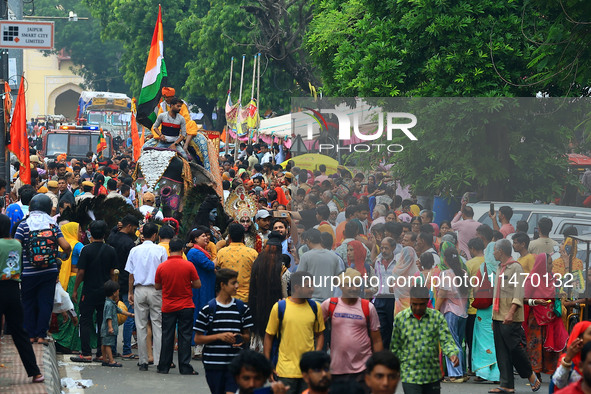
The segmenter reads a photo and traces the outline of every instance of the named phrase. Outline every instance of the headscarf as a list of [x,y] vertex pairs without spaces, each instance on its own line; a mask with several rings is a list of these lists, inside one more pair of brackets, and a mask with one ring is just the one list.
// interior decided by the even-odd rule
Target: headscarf
[[[420,273],[416,264],[417,258],[415,250],[411,247],[408,246],[403,248],[399,258],[393,270],[393,275],[396,279],[396,286],[394,287],[395,305],[395,315],[404,309],[408,308],[410,304],[410,290],[413,284],[413,278],[419,276]],[[398,280],[398,278],[405,277],[406,281],[402,279]],[[407,286],[399,286],[398,284],[404,285],[405,281]]]
[[[577,338],[581,337],[584,333],[591,325],[591,321],[582,321],[574,325],[567,342],[567,347],[571,345]],[[581,360],[581,356],[580,352],[574,356],[572,360],[575,370],[582,376],[582,372],[579,367],[580,362]],[[560,358],[558,363],[559,367],[566,354],[564,353]]]
[[414,217],[415,216],[419,216],[420,214],[420,207],[418,205],[414,204],[410,206],[410,210]]
[[[561,246],[564,248],[567,246],[572,246],[573,251],[572,249],[571,253],[573,257],[572,260],[572,272],[579,271],[583,271],[583,263],[581,259],[577,258],[577,241],[574,241],[571,237],[567,237]],[[566,263],[561,256],[553,261],[553,273],[558,273],[563,277],[568,272],[569,266],[569,262],[567,259]]]
[[285,194],[282,188],[278,186],[273,189],[276,191],[277,195],[277,200],[279,203],[280,204],[286,206],[288,205],[289,201],[285,195]]
[[[525,280],[525,298],[532,299],[553,299],[556,297],[555,290],[555,282],[551,272],[548,274],[547,265],[548,254],[542,253],[536,256],[534,267]],[[549,275],[548,282],[545,281]]]
[[352,240],[347,243],[347,247],[352,245],[354,253],[354,261],[347,261],[349,267],[353,268],[359,272],[363,276],[367,275],[366,274],[365,261],[367,256],[367,252],[364,246],[361,242],[356,240]]
[[72,251],[69,256],[68,260],[63,260],[62,263],[59,274],[59,279],[60,283],[64,290],[67,290],[68,284],[71,274],[71,270],[73,251],[75,246],[80,242],[78,238],[79,224],[75,222],[70,222],[61,226],[61,230],[63,234],[65,239],[71,247]]
[[439,254],[440,258],[440,263],[438,267],[439,267],[441,271],[449,270],[449,266],[445,263],[444,254],[445,250],[450,247],[454,246],[453,242],[447,241],[443,241],[440,245],[440,250]]
[[407,246],[402,249],[399,258],[393,270],[393,276],[398,277],[403,277],[410,278],[415,276],[419,274],[418,268],[416,264],[417,259],[417,255],[415,251],[412,247]]

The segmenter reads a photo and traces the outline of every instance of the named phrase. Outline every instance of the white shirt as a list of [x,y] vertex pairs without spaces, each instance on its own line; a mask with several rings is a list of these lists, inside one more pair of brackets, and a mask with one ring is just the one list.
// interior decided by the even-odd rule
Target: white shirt
[[273,156],[270,152],[266,152],[261,159],[260,164],[264,164],[272,161]]
[[[151,213],[154,211],[155,207],[148,205],[142,205],[139,209],[140,213],[144,216],[149,213]],[[163,219],[163,215],[161,211],[159,210],[158,210],[155,216],[155,218],[161,220]]]
[[132,248],[129,254],[125,269],[129,273],[134,275],[134,285],[138,285],[151,286],[155,284],[155,276],[157,267],[168,259],[168,254],[165,248],[162,246],[157,245],[150,241],[144,241],[142,244]]

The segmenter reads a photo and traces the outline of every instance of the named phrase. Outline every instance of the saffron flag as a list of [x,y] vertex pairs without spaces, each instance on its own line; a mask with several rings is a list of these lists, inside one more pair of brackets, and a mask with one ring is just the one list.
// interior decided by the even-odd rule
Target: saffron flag
[[138,102],[137,121],[144,126],[150,129],[156,120],[158,111],[158,107],[161,97],[161,89],[166,85],[167,73],[163,55],[163,32],[161,12],[161,6],[159,6],[158,16],[152,39],[150,50],[147,62],[141,90]]
[[135,97],[132,101],[131,118],[131,134],[133,150],[133,158],[135,163],[139,159],[141,152],[142,145],[140,143],[139,131],[137,126],[136,115],[136,100]]
[[96,149],[96,152],[98,157],[102,157],[103,156],[102,152],[107,148],[106,140],[104,136],[104,134],[102,129],[101,127],[100,131]]
[[26,184],[31,184],[31,178],[29,148],[29,144],[27,134],[27,127],[26,108],[24,86],[24,76],[21,76],[21,80],[10,127],[10,144],[7,145],[7,149],[14,153],[20,163],[19,176],[22,182]]

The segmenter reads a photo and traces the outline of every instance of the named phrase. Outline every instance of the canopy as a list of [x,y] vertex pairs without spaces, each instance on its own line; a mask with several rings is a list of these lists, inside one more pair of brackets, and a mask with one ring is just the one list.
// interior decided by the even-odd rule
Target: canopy
[[272,136],[280,138],[291,137],[292,131],[292,125],[291,114],[284,115],[266,119],[262,119],[258,130],[259,134]]
[[331,175],[337,173],[337,169],[344,169],[350,172],[352,172],[344,166],[340,165],[338,161],[328,156],[316,153],[309,153],[294,157],[279,164],[284,168],[285,168],[288,162],[288,161],[292,160],[297,167],[308,170],[313,171],[318,170],[318,166],[323,163],[326,167],[326,174]]

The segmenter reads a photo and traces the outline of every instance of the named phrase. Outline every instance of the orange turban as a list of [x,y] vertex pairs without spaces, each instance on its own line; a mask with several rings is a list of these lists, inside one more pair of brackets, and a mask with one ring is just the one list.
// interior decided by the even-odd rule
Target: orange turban
[[66,160],[67,159],[67,155],[65,154],[60,154],[57,156],[57,160],[58,162],[62,160]]
[[167,87],[163,87],[162,90],[162,95],[166,97],[170,97],[175,96],[175,89],[173,88]]

